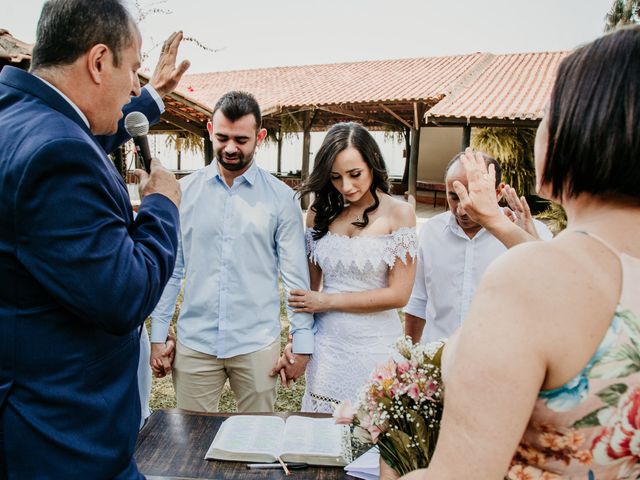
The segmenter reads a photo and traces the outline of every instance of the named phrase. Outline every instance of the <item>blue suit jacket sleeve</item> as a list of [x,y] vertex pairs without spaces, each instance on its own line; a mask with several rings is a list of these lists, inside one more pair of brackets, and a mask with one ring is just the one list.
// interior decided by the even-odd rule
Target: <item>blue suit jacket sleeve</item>
[[124,187],[106,156],[92,143],[73,138],[62,137],[45,143],[33,155],[18,186],[16,194],[17,218],[25,220],[16,226],[19,259],[42,286],[46,284],[48,292],[80,321],[90,322],[109,333],[126,334],[141,323],[150,313],[157,302],[174,266],[178,237],[178,209],[169,199],[157,193],[143,199],[138,216],[132,224],[130,208]]

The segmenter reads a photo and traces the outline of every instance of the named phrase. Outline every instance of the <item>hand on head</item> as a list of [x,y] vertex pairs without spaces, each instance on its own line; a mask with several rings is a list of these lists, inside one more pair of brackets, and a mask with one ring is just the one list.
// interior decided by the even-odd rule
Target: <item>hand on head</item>
[[466,172],[468,183],[467,189],[460,181],[453,182],[453,187],[460,201],[460,206],[464,211],[472,220],[485,227],[500,215],[495,184],[495,170],[494,166],[490,164],[488,169],[483,155],[479,152],[474,152],[471,148],[467,148],[461,157],[460,161]]
[[179,46],[183,38],[182,30],[171,34],[163,45],[159,59],[149,83],[155,88],[155,89],[161,97],[172,92],[177,86],[186,70],[191,66],[189,60],[183,60],[176,68],[176,59]]
[[134,175],[139,179],[139,193],[141,201],[146,196],[155,193],[160,193],[168,198],[178,207],[180,206],[181,196],[181,188],[173,173],[166,169],[157,158],[153,158],[151,162],[151,173],[147,174],[144,170],[138,169],[134,170]]

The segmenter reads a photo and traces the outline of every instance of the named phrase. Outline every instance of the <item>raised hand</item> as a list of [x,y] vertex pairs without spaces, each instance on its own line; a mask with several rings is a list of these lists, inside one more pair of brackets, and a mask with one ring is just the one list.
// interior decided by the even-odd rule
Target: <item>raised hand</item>
[[505,185],[502,191],[505,199],[509,207],[504,209],[504,212],[510,220],[535,238],[540,240],[540,238],[534,224],[532,214],[527,202],[524,196],[518,197],[516,190],[512,187],[508,185]]
[[467,188],[459,181],[453,182],[453,187],[460,200],[460,206],[474,221],[485,227],[486,227],[501,216],[497,199],[495,181],[495,167],[490,164],[488,168],[482,154],[478,152],[474,152],[471,148],[467,148],[461,157],[460,161],[465,169],[468,182]]
[[158,62],[150,79],[150,83],[155,89],[161,97],[172,92],[177,86],[186,70],[191,66],[189,60],[183,60],[176,68],[176,60],[179,46],[183,38],[182,30],[171,34],[168,39],[164,42]]

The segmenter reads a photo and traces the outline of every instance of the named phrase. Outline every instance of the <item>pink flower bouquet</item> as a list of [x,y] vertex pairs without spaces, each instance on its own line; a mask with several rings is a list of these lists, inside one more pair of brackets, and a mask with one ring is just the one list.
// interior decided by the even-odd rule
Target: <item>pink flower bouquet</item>
[[396,359],[391,359],[374,370],[369,380],[361,389],[357,403],[354,407],[348,400],[340,404],[333,413],[337,423],[352,425],[354,438],[365,444],[377,445],[381,456],[389,465],[401,475],[428,466],[436,444],[443,407],[443,387],[441,379],[441,359],[444,343],[436,342],[426,345],[413,345],[409,336],[398,340],[394,346],[395,350],[398,354]]

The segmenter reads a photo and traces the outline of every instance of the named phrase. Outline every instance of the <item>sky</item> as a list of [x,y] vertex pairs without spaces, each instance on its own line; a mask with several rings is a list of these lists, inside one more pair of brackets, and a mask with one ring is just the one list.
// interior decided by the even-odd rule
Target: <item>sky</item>
[[[181,47],[180,58],[188,58],[192,63],[190,73],[249,69],[282,66],[451,55],[478,52],[505,53],[568,50],[602,35],[605,17],[613,0],[261,0],[241,0],[222,2],[218,0],[138,0],[145,10],[161,9],[172,13],[148,13],[140,25],[143,36],[143,51],[150,55],[145,64],[148,69],[155,65],[160,44],[172,31],[182,29],[186,37],[191,37],[215,52],[199,48],[195,42],[187,42]],[[32,43],[35,39],[35,30],[43,0],[23,0],[12,2],[3,0],[0,28],[6,28],[15,38]],[[134,1],[128,0],[132,11],[136,11]]]
[[[300,65],[466,54],[475,52],[504,53],[569,50],[602,34],[605,16],[614,0],[261,0],[239,0],[222,2],[217,0],[137,0],[144,10],[161,9],[172,13],[148,13],[139,25],[143,36],[143,53],[149,53],[143,72],[153,69],[163,40],[173,31],[182,29],[186,37],[191,37],[211,50],[200,49],[195,42],[186,42],[181,46],[179,60],[186,58],[193,63],[188,73],[196,73]],[[30,43],[34,41],[37,21],[44,0],[3,1],[0,25],[17,38]],[[390,174],[401,176],[404,168],[403,145],[378,137]],[[283,146],[283,170],[287,171],[299,168],[300,138],[291,138]],[[177,159],[163,144],[163,140],[152,135],[154,153],[170,168],[177,168]],[[261,167],[274,171],[276,163],[276,147],[265,146],[256,158]],[[202,155],[183,154],[182,168],[194,169],[203,165]],[[311,155],[322,140],[324,133],[313,133]],[[136,16],[135,0],[125,0]]]

